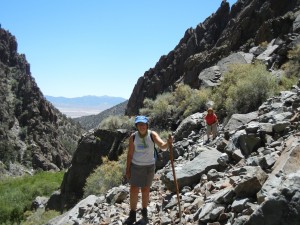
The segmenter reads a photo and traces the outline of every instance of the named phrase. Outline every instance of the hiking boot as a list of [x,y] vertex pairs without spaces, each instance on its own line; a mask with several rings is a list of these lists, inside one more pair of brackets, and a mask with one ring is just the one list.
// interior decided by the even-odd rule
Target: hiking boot
[[131,210],[129,214],[129,216],[125,221],[123,224],[126,225],[133,225],[136,221],[136,211],[132,210]]
[[142,216],[144,221],[147,223],[148,223],[148,217],[147,212],[147,208],[143,208],[141,211]]

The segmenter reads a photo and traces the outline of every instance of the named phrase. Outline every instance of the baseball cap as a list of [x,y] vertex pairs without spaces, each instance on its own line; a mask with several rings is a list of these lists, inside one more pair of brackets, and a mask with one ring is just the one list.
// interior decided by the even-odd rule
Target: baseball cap
[[145,116],[136,116],[135,120],[135,124],[140,123],[148,123],[148,118]]

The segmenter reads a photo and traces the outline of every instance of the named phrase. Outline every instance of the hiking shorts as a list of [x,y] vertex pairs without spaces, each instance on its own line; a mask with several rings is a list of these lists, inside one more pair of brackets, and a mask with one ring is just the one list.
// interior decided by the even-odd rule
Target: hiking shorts
[[152,183],[154,177],[155,171],[155,164],[151,165],[147,165],[143,166],[137,165],[132,163],[131,166],[131,176],[129,182],[132,185],[139,187],[143,187],[147,186],[150,187]]
[[217,123],[215,123],[211,125],[207,125],[207,135],[210,135],[212,132],[213,136],[216,136],[217,134]]

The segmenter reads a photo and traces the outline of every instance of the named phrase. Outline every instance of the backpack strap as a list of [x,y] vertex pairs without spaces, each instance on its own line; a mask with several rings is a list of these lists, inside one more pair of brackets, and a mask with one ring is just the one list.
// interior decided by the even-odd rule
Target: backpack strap
[[152,141],[153,141],[154,145],[155,145],[154,139],[153,138],[153,134],[151,130],[150,136]]

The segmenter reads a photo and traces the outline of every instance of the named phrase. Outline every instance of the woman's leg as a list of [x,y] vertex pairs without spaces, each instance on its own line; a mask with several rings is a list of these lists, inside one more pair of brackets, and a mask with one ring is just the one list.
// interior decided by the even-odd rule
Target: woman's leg
[[142,209],[141,211],[143,219],[148,223],[148,218],[147,207],[149,203],[150,187],[151,186],[146,186],[141,188],[142,196]]
[[147,208],[149,201],[150,187],[148,186],[143,187],[141,188],[142,196],[142,208]]
[[207,131],[206,129],[207,136],[207,140],[209,140],[210,135],[212,131],[212,126],[211,125],[207,125]]
[[130,187],[130,209],[131,209],[129,213],[129,217],[125,220],[123,224],[126,225],[133,225],[136,221],[136,212],[138,199],[139,187],[132,185]]
[[130,206],[131,210],[132,210],[136,211],[137,207],[138,200],[139,188],[139,187],[132,185],[130,187]]
[[215,123],[213,124],[212,125],[212,129],[213,139],[215,139],[217,135],[217,125],[219,124]]

